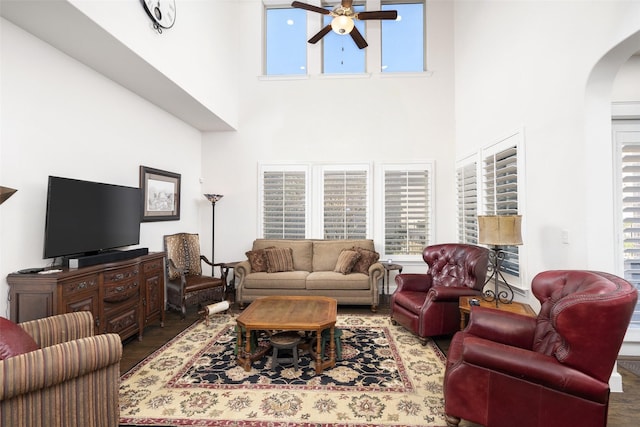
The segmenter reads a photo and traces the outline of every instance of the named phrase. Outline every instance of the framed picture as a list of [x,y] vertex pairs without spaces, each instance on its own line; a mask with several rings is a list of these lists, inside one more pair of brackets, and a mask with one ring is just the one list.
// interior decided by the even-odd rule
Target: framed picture
[[142,222],[180,220],[180,195],[181,175],[176,173],[156,169],[144,166],[140,166],[140,187],[142,191],[143,199],[143,205]]

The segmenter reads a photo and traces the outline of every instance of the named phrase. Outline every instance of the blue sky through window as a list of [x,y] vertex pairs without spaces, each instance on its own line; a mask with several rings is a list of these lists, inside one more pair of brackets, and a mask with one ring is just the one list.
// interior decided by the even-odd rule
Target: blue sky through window
[[[296,8],[267,8],[266,13],[266,75],[283,75],[306,74],[308,39],[306,23],[308,13],[315,15],[327,26],[333,18]],[[394,21],[382,20],[382,58],[381,71],[386,72],[424,72],[424,3],[395,4],[382,5],[381,10],[398,10],[399,19]],[[331,31],[321,40],[323,51],[323,73],[329,74],[344,73],[365,73],[365,52],[379,44],[367,38],[365,21],[355,20],[355,24],[370,46],[364,49],[358,49],[350,35],[339,35]],[[364,6],[353,6],[356,12],[365,11]]]

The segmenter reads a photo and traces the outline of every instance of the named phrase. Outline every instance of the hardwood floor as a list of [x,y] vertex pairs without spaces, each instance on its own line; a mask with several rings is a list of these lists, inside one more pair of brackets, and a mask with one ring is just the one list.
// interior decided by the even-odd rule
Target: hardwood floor
[[[165,326],[161,327],[157,324],[151,325],[145,329],[142,341],[138,341],[135,337],[123,342],[123,356],[121,362],[121,374],[125,373],[197,320],[199,317],[195,308],[191,308],[188,312],[185,320],[181,320],[178,313],[171,311],[166,312]],[[635,427],[640,425],[640,413],[637,408],[640,404],[640,377],[618,365],[618,371],[622,377],[624,393],[611,393],[608,421],[607,427]],[[370,313],[369,308],[364,306],[339,306],[338,312],[353,314],[361,313],[365,314]],[[435,341],[446,354],[450,339],[439,337]],[[378,314],[388,314],[388,307],[383,299]],[[479,425],[463,421],[459,426],[463,427],[475,427]],[[232,305],[231,310],[237,312],[237,308]]]

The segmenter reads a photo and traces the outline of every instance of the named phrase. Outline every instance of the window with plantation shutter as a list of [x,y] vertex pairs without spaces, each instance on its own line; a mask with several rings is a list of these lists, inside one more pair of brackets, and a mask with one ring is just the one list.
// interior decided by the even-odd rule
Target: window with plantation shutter
[[262,230],[261,235],[266,238],[306,239],[308,222],[307,203],[307,186],[308,173],[306,169],[301,169],[277,167],[274,169],[264,168],[261,172],[262,197],[261,202],[262,219],[261,224]]
[[[621,249],[623,264],[624,278],[640,290],[640,121],[634,124],[628,121],[627,123],[614,123],[613,129],[615,142],[617,147],[617,169],[619,174],[618,183],[619,205],[620,226],[622,245]],[[634,312],[629,328],[640,328],[640,301]]]
[[[482,165],[483,175],[483,205],[485,215],[518,215],[518,162],[517,156],[518,148],[516,144],[495,150],[492,154],[483,153],[483,161]],[[520,277],[518,246],[507,246],[502,248],[506,255],[501,267],[501,271],[515,277]]]
[[324,169],[323,174],[323,231],[324,239],[363,239],[367,237],[368,215],[368,192],[369,182],[368,169],[357,169],[339,170]]
[[432,218],[431,219],[432,169],[431,164],[422,164],[420,165],[383,165],[383,187],[384,200],[383,204],[384,216],[384,253],[385,257],[420,255],[425,247],[430,243]]
[[458,241],[462,243],[473,244],[478,244],[478,223],[477,219],[478,211],[478,193],[477,162],[475,161],[460,164],[456,171],[457,207]]

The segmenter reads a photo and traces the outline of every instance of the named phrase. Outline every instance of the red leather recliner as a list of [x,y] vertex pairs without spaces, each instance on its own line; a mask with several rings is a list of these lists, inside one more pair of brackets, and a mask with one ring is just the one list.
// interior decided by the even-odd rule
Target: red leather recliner
[[483,247],[465,244],[440,244],[426,247],[423,252],[423,258],[429,267],[427,274],[398,274],[395,279],[397,288],[391,297],[390,305],[392,321],[401,325],[418,335],[422,342],[426,344],[426,337],[451,334],[459,330],[460,324],[459,297],[469,295],[481,295],[487,274],[489,250]]
[[636,289],[627,281],[607,273],[587,271],[560,270],[539,273],[532,282],[533,293],[542,305],[537,318],[473,306],[468,327],[454,336],[450,345],[444,381],[445,410],[448,426],[457,426],[461,418],[490,427],[503,427],[606,426],[609,397],[608,382],[638,297]]

